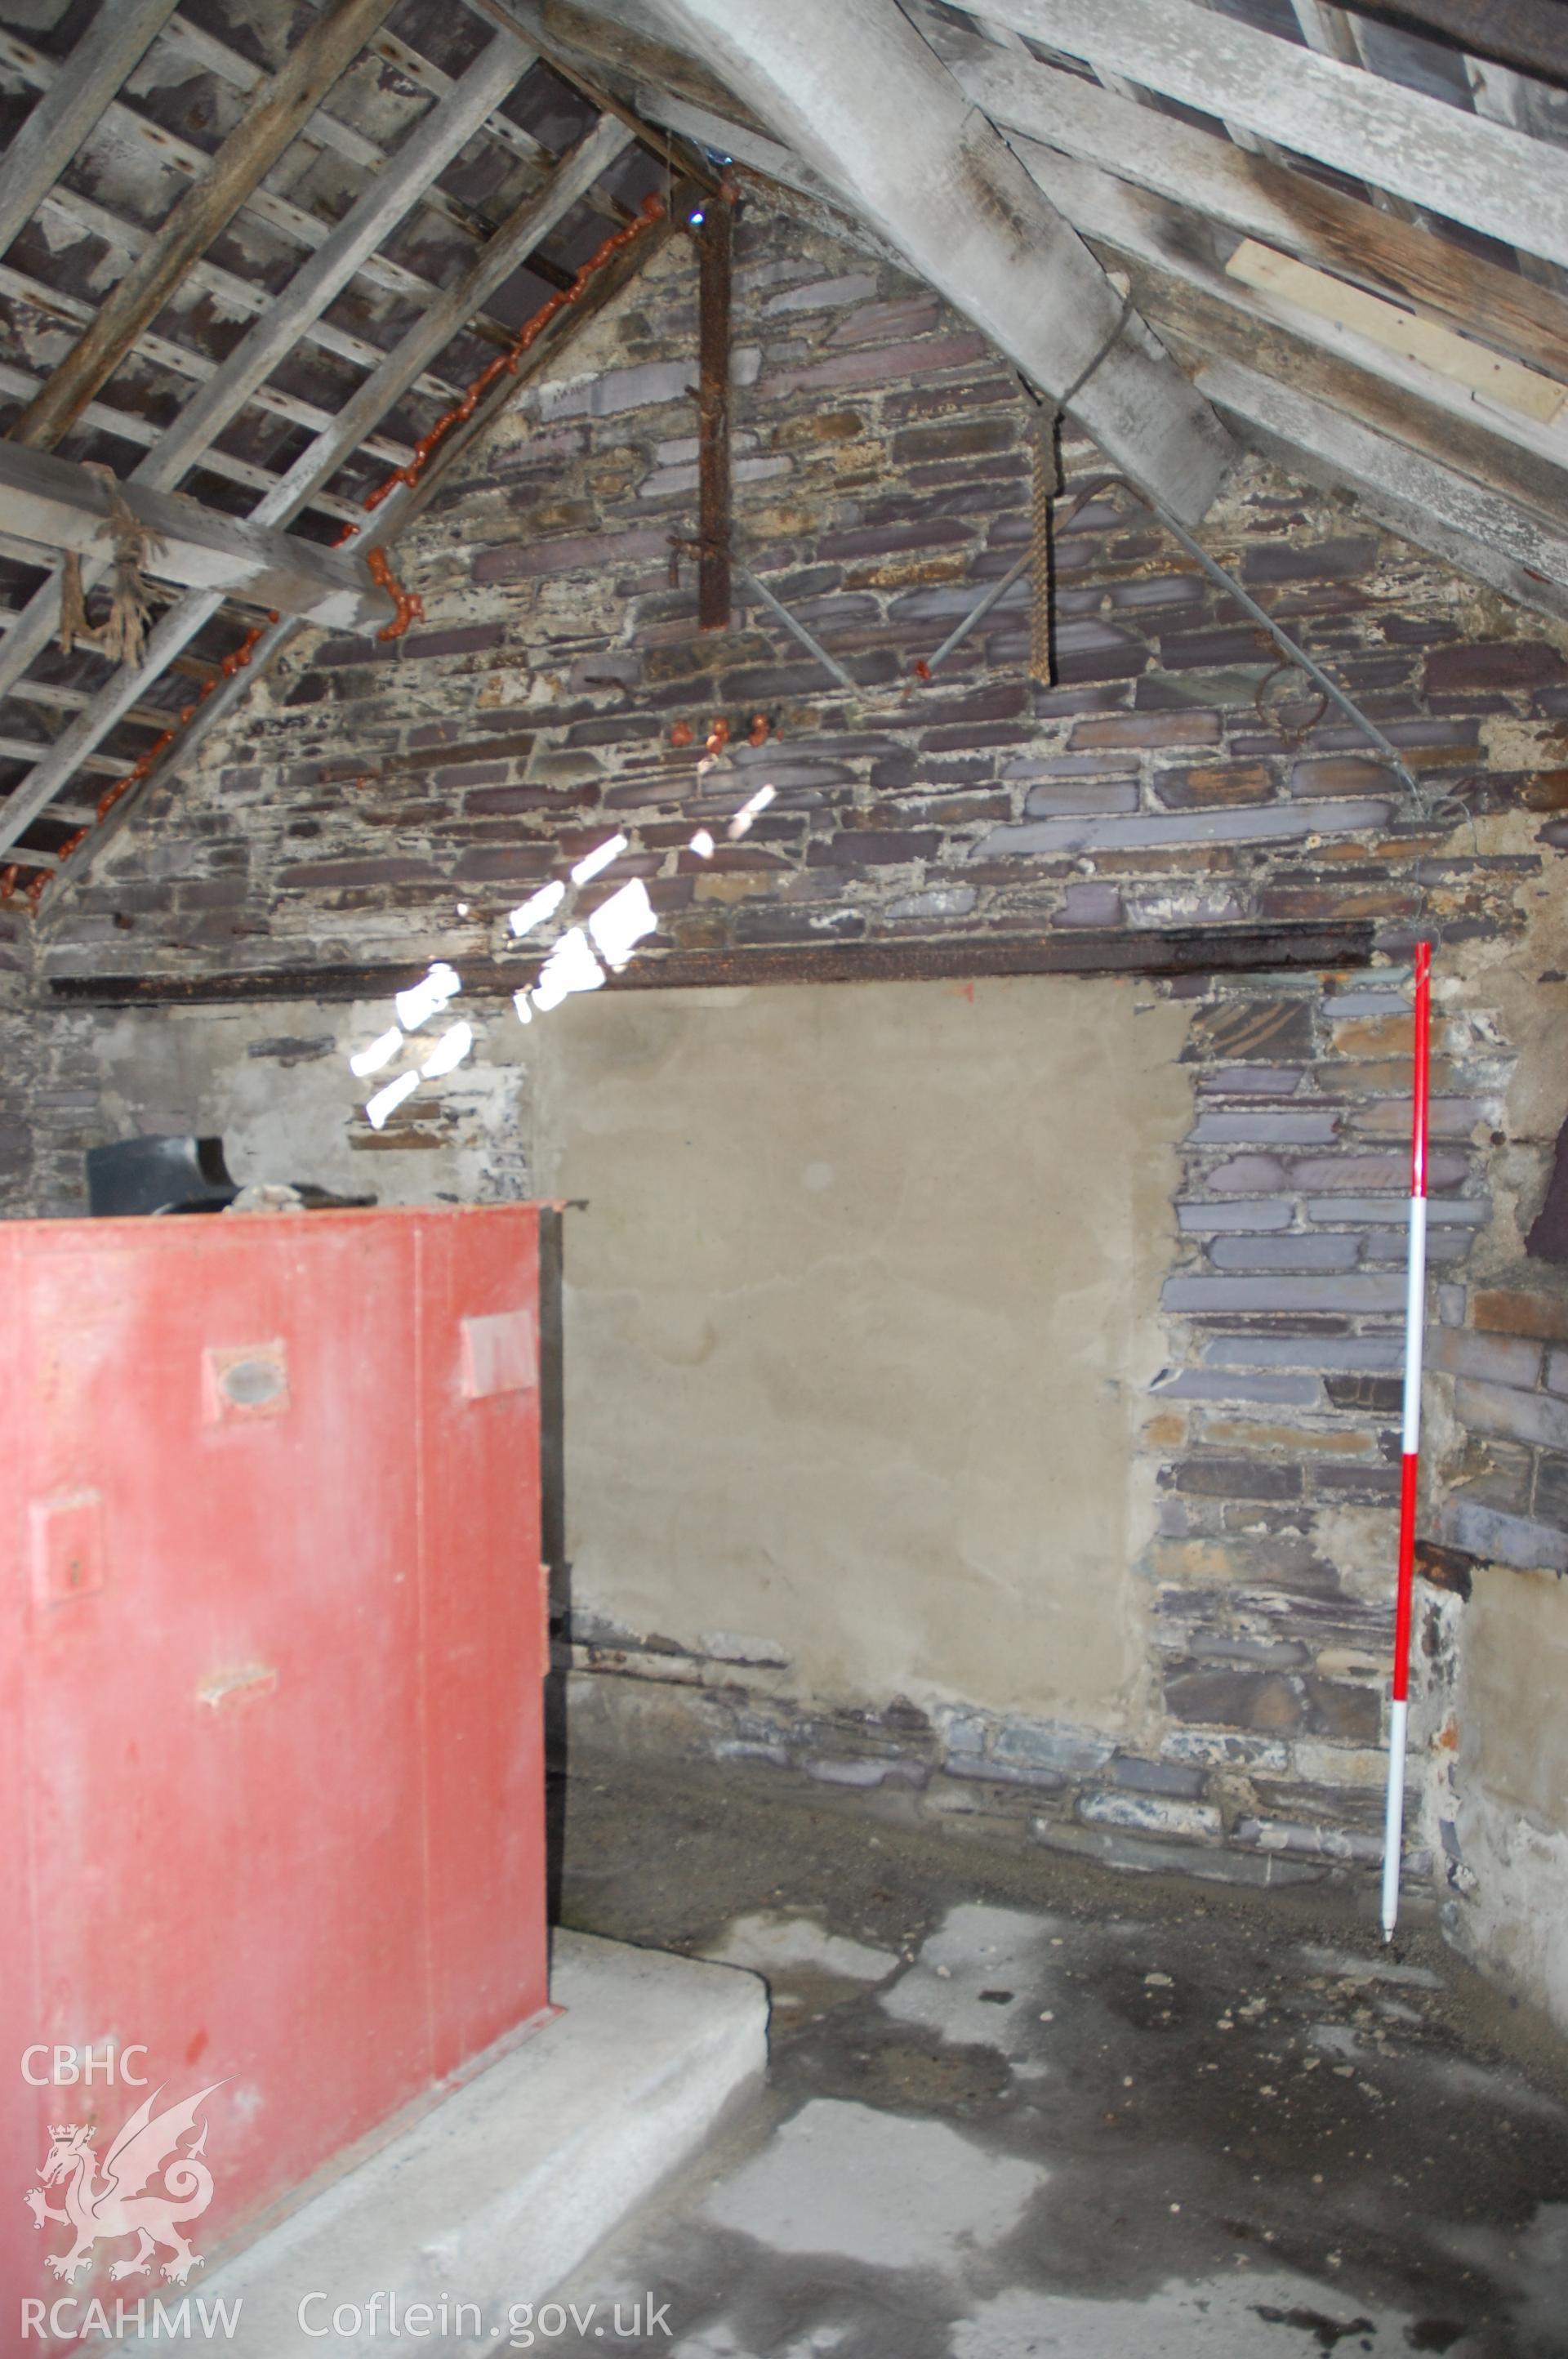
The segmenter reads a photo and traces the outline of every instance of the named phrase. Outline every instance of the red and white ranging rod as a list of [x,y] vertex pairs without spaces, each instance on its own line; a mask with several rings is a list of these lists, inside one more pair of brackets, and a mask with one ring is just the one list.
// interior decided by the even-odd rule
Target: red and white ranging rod
[[1426,1269],[1427,1159],[1429,1120],[1430,942],[1419,942],[1415,947],[1414,1058],[1411,1136],[1411,1172],[1406,1311],[1400,1505],[1397,1593],[1381,1898],[1381,1930],[1384,1941],[1391,1940],[1398,1917],[1402,1832],[1411,1626]]

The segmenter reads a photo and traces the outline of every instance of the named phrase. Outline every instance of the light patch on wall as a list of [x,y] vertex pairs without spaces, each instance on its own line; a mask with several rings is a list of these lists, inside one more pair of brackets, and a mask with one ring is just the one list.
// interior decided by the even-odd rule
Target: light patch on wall
[[656,928],[657,919],[643,883],[635,878],[601,905],[589,919],[589,929],[600,953],[611,969],[619,973],[627,964],[638,941]]
[[380,1130],[398,1105],[417,1087],[420,1076],[416,1070],[411,1070],[399,1076],[373,1096],[365,1107],[365,1114],[373,1128]]
[[403,1044],[404,1036],[400,1027],[394,1026],[365,1048],[350,1056],[350,1070],[355,1077],[363,1078],[378,1072],[388,1064]]
[[418,984],[396,995],[395,1003],[399,1021],[406,1031],[416,1031],[463,988],[460,978],[451,966],[443,962],[436,962]]
[[510,911],[509,925],[514,937],[522,938],[555,913],[565,898],[566,887],[560,881],[552,881],[542,887],[526,901]]
[[622,833],[618,833],[597,847],[571,868],[570,873],[573,883],[580,886],[598,875],[628,848],[628,838]]
[[534,1005],[542,1012],[547,1012],[561,1004],[570,994],[600,988],[606,978],[581,928],[572,928],[561,938],[548,955],[533,993]]
[[[928,984],[633,992],[619,979],[530,1038],[540,1195],[612,1201],[615,1222],[575,1236],[567,1420],[571,1548],[579,1596],[627,1630],[671,1632],[687,1649],[703,1630],[764,1631],[788,1661],[769,1691],[855,1705],[900,1694],[927,1712],[955,1702],[1114,1735],[1141,1727],[1144,1593],[1133,1569],[1153,1521],[1152,1483],[1129,1450],[1131,1408],[1168,1347],[1159,1317],[1177,1140],[1191,1122],[1184,1008],[1162,1005],[1145,1017],[1125,983],[1074,984],[1069,1025],[1053,977],[975,983],[974,996]],[[1021,1094],[1019,1071],[1049,1076]]]
[[702,859],[711,859],[715,850],[714,839],[708,830],[701,829],[696,832],[690,842],[690,850]]
[[455,1070],[471,1051],[474,1042],[472,1028],[467,1022],[459,1022],[449,1028],[419,1069],[425,1078],[435,1079]]
[[739,840],[748,832],[754,819],[770,805],[775,797],[776,789],[772,784],[763,786],[740,808],[728,825],[727,835],[732,841]]

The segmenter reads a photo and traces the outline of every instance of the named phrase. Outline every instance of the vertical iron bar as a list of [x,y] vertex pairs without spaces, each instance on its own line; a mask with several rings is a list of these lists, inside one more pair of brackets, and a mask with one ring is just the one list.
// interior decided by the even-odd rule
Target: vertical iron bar
[[730,530],[730,410],[732,212],[729,200],[718,195],[706,202],[698,237],[699,277],[698,486],[699,501],[698,624],[701,629],[728,629],[731,621]]

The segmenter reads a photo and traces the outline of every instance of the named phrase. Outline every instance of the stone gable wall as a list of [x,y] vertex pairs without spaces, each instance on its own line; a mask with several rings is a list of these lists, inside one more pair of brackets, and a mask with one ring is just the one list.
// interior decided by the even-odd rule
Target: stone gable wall
[[[1286,699],[1271,643],[1121,492],[1095,495],[1056,543],[1056,686],[1031,680],[1027,582],[929,683],[911,672],[1030,536],[1030,405],[982,339],[891,268],[757,208],[738,230],[734,426],[737,551],[855,676],[841,690],[739,584],[735,628],[699,634],[686,538],[695,533],[695,264],[673,248],[518,408],[419,526],[404,567],[429,617],[401,644],[319,639],[260,688],[191,775],[157,794],[92,878],[44,910],[39,951],[51,971],[180,974],[446,956],[522,961],[504,912],[616,829],[631,844],[578,908],[642,875],[660,920],[639,959],[709,957],[741,981],[781,950],[993,957],[1007,946],[1140,945],[1173,928],[1363,928],[1353,962],[1161,980],[1187,1007],[1197,1107],[1178,1200],[1181,1250],[1164,1288],[1171,1348],[1142,1433],[1160,1489],[1160,1529],[1144,1565],[1160,1636],[1151,1665],[1164,1734],[1136,1756],[1066,1733],[873,1710],[854,1719],[783,1710],[744,1669],[651,1652],[638,1632],[577,1633],[593,1712],[611,1708],[689,1741],[757,1748],[804,1769],[912,1784],[940,1810],[982,1810],[1100,1856],[1203,1858],[1261,1878],[1371,1860],[1377,1849],[1398,1444],[1411,943],[1435,942],[1433,1390],[1423,1530],[1448,1553],[1422,1593],[1425,1777],[1415,1806],[1454,1909],[1467,1906],[1451,1729],[1466,1583],[1476,1566],[1568,1568],[1568,1286],[1524,1251],[1568,1093],[1554,1031],[1568,962],[1558,856],[1568,842],[1568,669],[1559,635],[1255,460],[1242,463],[1203,538],[1366,706],[1432,795],[1460,793],[1472,817],[1426,815],[1341,716]],[[65,1115],[16,1199],[67,1209],[90,1016],[37,1022],[31,1100]],[[720,824],[764,781],[777,799],[733,842]],[[718,716],[731,740],[712,766],[698,765]],[[1099,462],[1069,441],[1075,482]]]

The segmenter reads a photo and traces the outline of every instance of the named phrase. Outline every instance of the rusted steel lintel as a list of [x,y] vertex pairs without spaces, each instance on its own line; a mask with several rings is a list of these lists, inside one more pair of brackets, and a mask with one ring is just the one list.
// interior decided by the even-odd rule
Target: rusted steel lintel
[[[606,979],[611,989],[654,990],[728,985],[965,980],[1013,975],[1155,976],[1363,967],[1371,962],[1373,924],[1358,919],[1337,924],[1122,931],[1108,929],[930,942],[838,943],[646,954]],[[236,973],[115,975],[55,974],[48,980],[56,999],[99,1006],[237,1004],[301,999],[338,1003],[384,996],[418,980],[429,963],[423,959],[406,963],[278,969]],[[541,962],[474,960],[449,953],[463,977],[465,999],[508,996],[533,979]]]
[[732,206],[726,199],[708,199],[697,234],[699,261],[698,487],[699,501],[698,626],[706,630],[729,628],[732,614],[730,542],[731,526],[730,393]]

